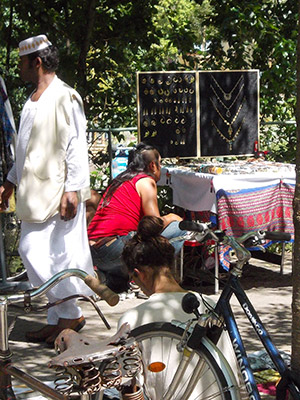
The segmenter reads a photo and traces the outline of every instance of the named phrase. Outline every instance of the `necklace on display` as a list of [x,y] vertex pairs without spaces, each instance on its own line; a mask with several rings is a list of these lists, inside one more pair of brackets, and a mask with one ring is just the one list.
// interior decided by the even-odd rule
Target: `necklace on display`
[[244,76],[242,74],[234,86],[231,91],[227,92],[226,93],[223,89],[214,77],[215,76],[211,75],[212,78],[217,87],[219,88],[223,95],[224,99],[224,100],[229,101],[231,100],[232,94],[238,85],[244,80]]
[[212,119],[211,122],[211,123],[213,127],[214,127],[221,138],[226,141],[229,145],[230,152],[232,150],[232,146],[234,142],[238,136],[242,128],[245,118],[246,117],[244,117],[239,127],[232,137],[231,138],[227,138],[220,130],[216,125]]
[[238,98],[244,86],[244,83],[243,83],[240,88],[240,89],[237,94],[233,101],[230,105],[231,106],[226,106],[222,100],[220,98],[212,85],[210,85],[211,88],[215,95],[217,99],[220,103],[226,110],[226,115],[228,118],[232,115],[231,114],[230,110],[233,105],[234,105]]
[[214,103],[211,97],[210,100],[214,108],[220,117],[223,121],[228,127],[228,133],[231,138],[233,132],[233,128],[232,126],[235,121],[237,118],[243,106],[245,99],[245,97],[244,97],[236,113],[231,122],[228,121],[221,113],[217,107]]

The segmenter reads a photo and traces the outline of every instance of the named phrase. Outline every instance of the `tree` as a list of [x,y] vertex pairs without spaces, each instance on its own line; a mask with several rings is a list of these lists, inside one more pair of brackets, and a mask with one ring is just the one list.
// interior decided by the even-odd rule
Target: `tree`
[[[297,17],[298,13],[296,0],[253,0],[246,2],[235,0],[211,0],[210,4],[213,9],[213,18],[204,21],[205,25],[214,29],[207,39],[209,44],[208,50],[199,53],[202,57],[201,66],[205,69],[260,69],[260,122],[285,121],[294,119],[296,100],[295,82],[296,78],[296,55]],[[261,124],[261,144],[264,149],[272,149],[275,160],[295,162],[296,135],[294,125],[283,125],[267,127]]]
[[[19,41],[32,34],[46,33],[59,48],[61,53],[60,76],[71,85],[76,87],[84,99],[88,120],[97,127],[136,126],[136,71],[198,69],[232,69],[253,68],[261,70],[261,123],[293,119],[295,111],[295,85],[297,0],[253,0],[245,2],[238,0],[137,0],[133,1],[117,0],[43,0],[33,3],[28,0],[2,0],[0,4],[1,19],[0,24],[0,68],[5,76],[16,117],[18,116],[22,105],[31,88],[25,89],[19,78],[17,69],[18,59],[17,45]],[[294,125],[266,126],[261,124],[261,143],[263,148],[273,150],[275,160],[295,161],[296,134]]]
[[[0,34],[1,43],[8,44],[0,48],[0,66],[6,77],[12,100],[17,115],[28,91],[18,89],[23,86],[18,77],[17,65],[18,59],[17,45],[19,41],[30,35],[44,33],[59,47],[61,54],[60,76],[71,85],[76,87],[84,98],[88,120],[100,127],[136,126],[136,72],[140,70],[174,69],[193,68],[187,61],[193,53],[195,43],[202,42],[200,25],[204,15],[209,12],[208,1],[200,7],[192,0],[178,0],[174,2],[167,0],[139,0],[133,1],[99,0],[62,0],[40,1],[33,5],[29,0],[2,0],[0,7],[3,16]],[[1,60],[7,60],[6,64]]]
[[298,0],[298,31],[297,54],[297,103],[296,110],[297,132],[296,170],[296,183],[294,201],[294,218],[295,236],[293,260],[293,288],[292,311],[292,368],[299,378],[300,374],[300,169],[299,171],[300,165],[300,0]]

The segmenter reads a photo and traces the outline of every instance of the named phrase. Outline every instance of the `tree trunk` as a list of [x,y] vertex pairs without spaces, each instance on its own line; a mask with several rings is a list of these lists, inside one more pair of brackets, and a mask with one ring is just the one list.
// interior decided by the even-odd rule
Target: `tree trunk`
[[298,0],[298,31],[297,54],[297,99],[296,110],[297,136],[296,159],[296,183],[294,201],[294,221],[295,235],[293,261],[293,288],[292,311],[292,368],[299,377],[300,375],[300,26],[299,22],[300,18],[300,0]]

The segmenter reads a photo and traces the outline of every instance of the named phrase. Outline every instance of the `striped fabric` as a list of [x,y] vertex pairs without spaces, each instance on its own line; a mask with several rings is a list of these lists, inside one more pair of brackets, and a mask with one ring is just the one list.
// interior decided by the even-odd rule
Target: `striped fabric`
[[258,230],[281,231],[291,233],[293,236],[294,231],[293,222],[293,204],[294,190],[295,186],[284,183],[282,181],[278,184],[260,188],[240,190],[238,191],[228,191],[220,190],[217,192],[218,218],[219,228],[226,231],[227,235],[239,236],[251,230]]
[[[294,238],[293,213],[293,201],[295,185],[290,185],[281,181],[277,184],[260,188],[229,191],[219,190],[217,193],[218,217],[218,225],[221,230],[225,230],[227,235],[238,237],[252,230],[257,230],[280,231],[290,233]],[[229,262],[228,255],[230,248],[227,246],[220,246],[219,251],[220,262],[224,269],[229,270]],[[270,245],[269,241],[266,245]]]

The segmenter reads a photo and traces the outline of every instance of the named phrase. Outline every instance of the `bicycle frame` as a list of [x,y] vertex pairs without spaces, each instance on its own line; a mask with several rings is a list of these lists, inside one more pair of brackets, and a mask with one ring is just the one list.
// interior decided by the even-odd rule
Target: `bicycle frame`
[[[260,319],[240,283],[238,276],[231,274],[226,285],[221,294],[214,311],[218,315],[223,317],[237,358],[237,360],[250,400],[257,400],[261,398],[257,388],[253,372],[249,364],[245,348],[230,304],[230,300],[233,294],[235,295],[258,337],[264,346],[279,373],[283,377],[288,379],[287,387],[295,399],[300,399],[300,395],[298,389],[292,381],[291,373],[284,362],[279,352],[273,343],[268,333]],[[277,399],[281,398],[285,399],[285,389],[284,387],[281,397],[277,394]]]
[[[66,396],[58,391],[48,386],[33,376],[25,372],[11,363],[12,354],[9,348],[7,316],[8,312],[8,305],[13,303],[24,302],[25,309],[29,299],[37,298],[45,293],[59,282],[71,276],[75,276],[83,280],[89,275],[85,272],[77,269],[71,269],[69,270],[60,272],[55,275],[48,281],[35,290],[30,293],[30,295],[18,294],[5,296],[0,295],[0,325],[1,329],[0,334],[0,399],[3,400],[9,399],[13,400],[16,399],[12,388],[11,377],[15,377],[24,383],[29,387],[39,392],[48,398],[56,400],[66,400]],[[93,304],[95,309],[109,330],[110,326],[99,308],[96,304]],[[90,398],[90,395],[83,394],[80,399],[86,399]],[[84,297],[80,295],[76,296],[77,297]]]

